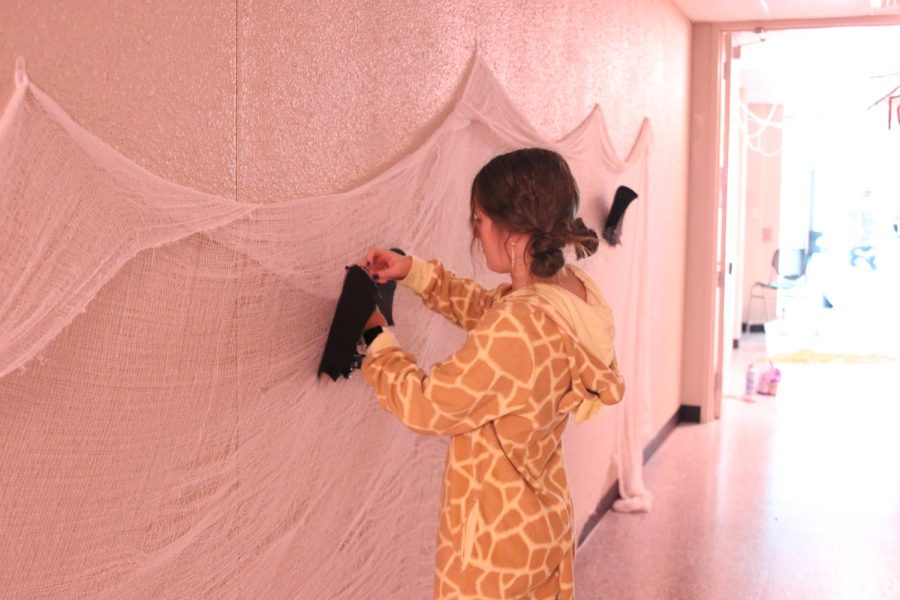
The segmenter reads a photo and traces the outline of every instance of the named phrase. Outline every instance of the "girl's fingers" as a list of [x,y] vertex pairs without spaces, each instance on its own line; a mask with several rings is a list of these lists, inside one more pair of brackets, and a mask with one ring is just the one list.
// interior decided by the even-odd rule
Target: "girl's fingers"
[[398,275],[398,256],[391,251],[376,247],[372,247],[367,251],[365,259],[359,263],[362,268],[366,269],[372,279],[381,283],[396,279]]
[[377,248],[370,248],[367,252],[364,262],[366,267],[370,267],[374,260],[378,250]]
[[376,256],[373,262],[373,265],[377,271],[389,270],[393,266],[393,262],[392,258],[388,252],[382,252]]

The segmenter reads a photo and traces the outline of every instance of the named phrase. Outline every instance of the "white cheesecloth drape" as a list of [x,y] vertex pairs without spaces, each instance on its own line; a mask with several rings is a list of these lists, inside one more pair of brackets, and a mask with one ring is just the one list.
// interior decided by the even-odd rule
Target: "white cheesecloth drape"
[[[316,370],[345,271],[370,245],[397,246],[424,258],[438,257],[454,271],[494,286],[502,280],[473,263],[469,253],[468,194],[473,176],[493,155],[523,146],[553,147],[568,159],[582,191],[581,217],[598,232],[616,187],[627,184],[641,195],[625,215],[623,243],[578,263],[599,282],[616,315],[618,357],[628,385],[625,400],[582,426],[570,424],[565,443],[570,476],[613,445],[624,510],[649,509],[649,496],[641,482],[641,453],[648,421],[647,304],[645,299],[649,125],[645,122],[626,161],[616,158],[598,108],[562,141],[543,140],[518,111],[478,56],[458,104],[425,143],[375,179],[349,192],[266,203],[240,202],[171,183],[143,169],[82,128],[18,69],[16,89],[0,120],[0,576],[4,598],[220,597],[224,598],[429,598],[441,476],[446,440],[414,435],[381,409],[360,376],[336,382],[316,378]],[[410,292],[400,289],[395,300],[396,335],[426,369],[458,348],[464,334],[428,311]],[[607,467],[572,487],[596,501]]]

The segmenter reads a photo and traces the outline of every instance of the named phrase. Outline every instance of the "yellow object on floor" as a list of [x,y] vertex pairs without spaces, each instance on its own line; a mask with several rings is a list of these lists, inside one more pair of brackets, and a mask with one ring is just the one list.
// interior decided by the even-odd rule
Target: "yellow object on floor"
[[809,349],[803,349],[790,353],[771,356],[766,357],[765,362],[770,361],[776,363],[822,363],[845,362],[853,363],[870,362],[888,362],[896,360],[894,357],[880,354],[849,354],[822,352]]

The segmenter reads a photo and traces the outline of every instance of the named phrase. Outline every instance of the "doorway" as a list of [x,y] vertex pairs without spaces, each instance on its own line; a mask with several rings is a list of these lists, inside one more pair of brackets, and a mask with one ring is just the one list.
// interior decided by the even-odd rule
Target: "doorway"
[[727,33],[722,114],[726,129],[722,136],[724,161],[721,251],[724,255],[721,334],[721,395],[747,399],[759,391],[758,374],[770,369],[769,361],[814,363],[892,360],[900,354],[900,247],[900,179],[895,175],[900,159],[900,26],[765,30],[761,28]]

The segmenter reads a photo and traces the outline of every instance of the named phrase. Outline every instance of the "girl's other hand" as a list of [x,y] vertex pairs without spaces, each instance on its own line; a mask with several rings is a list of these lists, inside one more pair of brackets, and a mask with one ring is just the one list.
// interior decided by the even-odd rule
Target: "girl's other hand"
[[363,331],[370,329],[377,326],[387,327],[388,325],[386,320],[379,310],[377,306],[376,306],[364,326]]
[[380,283],[384,283],[391,280],[401,279],[407,276],[412,266],[412,258],[409,256],[403,256],[387,249],[373,247],[368,250],[365,258],[360,262],[359,266],[366,270],[374,281]]

